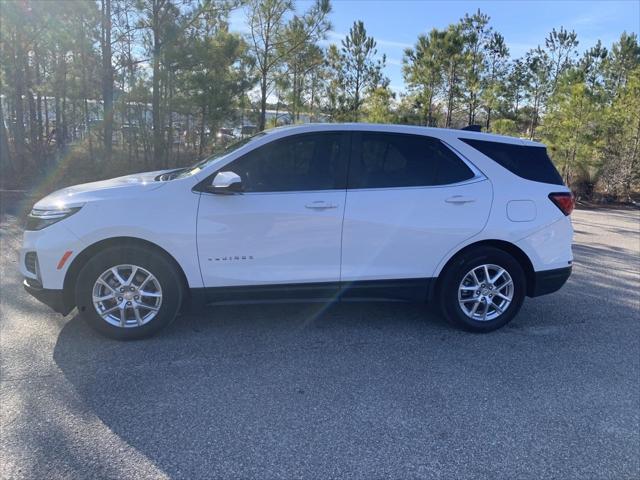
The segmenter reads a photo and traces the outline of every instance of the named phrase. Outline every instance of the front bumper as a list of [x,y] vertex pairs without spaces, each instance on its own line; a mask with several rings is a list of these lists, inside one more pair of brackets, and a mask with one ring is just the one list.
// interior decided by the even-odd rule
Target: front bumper
[[530,291],[530,296],[535,297],[552,293],[560,289],[565,284],[572,272],[572,266],[562,268],[535,272],[534,277],[534,283]]
[[[83,248],[79,241],[67,228],[64,223],[69,220],[64,220],[43,229],[36,231],[25,231],[23,235],[23,243],[20,252],[20,262],[19,266],[23,277],[28,279],[30,285],[46,289],[63,290],[66,272],[76,256]],[[37,253],[37,272],[31,271],[26,267],[26,256],[31,252]],[[67,251],[73,251],[72,256],[67,258],[62,268],[58,268],[61,260]]]
[[26,291],[38,300],[53,309],[54,311],[63,315],[67,315],[73,309],[73,305],[69,305],[65,300],[63,290],[53,289],[46,289],[41,286],[37,280],[29,279],[25,279],[23,285]]

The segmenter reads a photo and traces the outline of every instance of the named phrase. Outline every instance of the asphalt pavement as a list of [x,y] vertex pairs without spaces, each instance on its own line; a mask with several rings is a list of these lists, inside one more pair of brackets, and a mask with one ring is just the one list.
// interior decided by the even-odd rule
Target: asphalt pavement
[[16,261],[22,234],[10,202],[5,199],[1,226],[0,411],[0,477],[5,478],[260,478],[345,478],[634,479],[640,475],[640,210],[580,210],[575,212],[575,270],[567,285],[555,295],[526,300],[519,317],[500,331],[484,335],[459,332],[418,304],[378,302],[322,304],[310,303],[223,306],[210,309],[204,314],[183,316],[157,337],[139,342],[117,342],[96,335],[74,313],[63,319],[24,293]]

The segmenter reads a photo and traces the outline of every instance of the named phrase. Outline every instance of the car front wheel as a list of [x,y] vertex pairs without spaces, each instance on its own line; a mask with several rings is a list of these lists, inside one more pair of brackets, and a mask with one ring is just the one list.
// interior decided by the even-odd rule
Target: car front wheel
[[177,273],[169,261],[155,251],[134,247],[119,248],[113,247],[102,251],[88,261],[79,274],[76,289],[76,303],[83,318],[95,329],[101,333],[116,339],[137,339],[151,336],[170,323],[176,316],[182,301],[182,286]]
[[526,285],[525,275],[521,266],[512,256],[501,250],[491,247],[483,247],[464,253],[447,268],[442,279],[440,292],[441,308],[444,316],[455,324],[469,330],[479,332],[488,332],[500,328],[513,319],[520,309],[524,300]]

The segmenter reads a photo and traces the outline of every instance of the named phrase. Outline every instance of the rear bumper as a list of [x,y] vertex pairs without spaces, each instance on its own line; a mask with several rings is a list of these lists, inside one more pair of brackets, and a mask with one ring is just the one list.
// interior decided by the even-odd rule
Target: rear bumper
[[552,293],[560,289],[566,282],[571,275],[572,267],[571,266],[563,268],[535,272],[534,283],[528,296],[535,297]]
[[42,288],[37,280],[29,279],[25,279],[23,285],[26,291],[38,300],[48,306],[56,312],[66,316],[74,307],[66,304],[64,297],[63,290]]

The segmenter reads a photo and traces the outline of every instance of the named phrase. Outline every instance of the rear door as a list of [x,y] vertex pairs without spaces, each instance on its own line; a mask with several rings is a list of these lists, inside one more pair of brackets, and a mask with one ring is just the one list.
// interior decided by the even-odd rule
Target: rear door
[[205,287],[331,282],[336,286],[339,279],[341,230],[345,203],[347,166],[349,150],[349,132],[319,132],[289,136],[257,148],[223,167],[220,171],[232,171],[241,177],[244,190],[243,194],[225,195],[202,193],[198,214],[197,238],[199,259]]
[[470,166],[438,139],[424,136],[393,133],[362,132],[354,133],[352,158],[350,164],[343,234],[341,280],[347,282],[363,280],[402,279],[428,279],[432,277],[439,262],[450,250],[482,230],[489,214],[492,198],[492,188],[490,182]]

